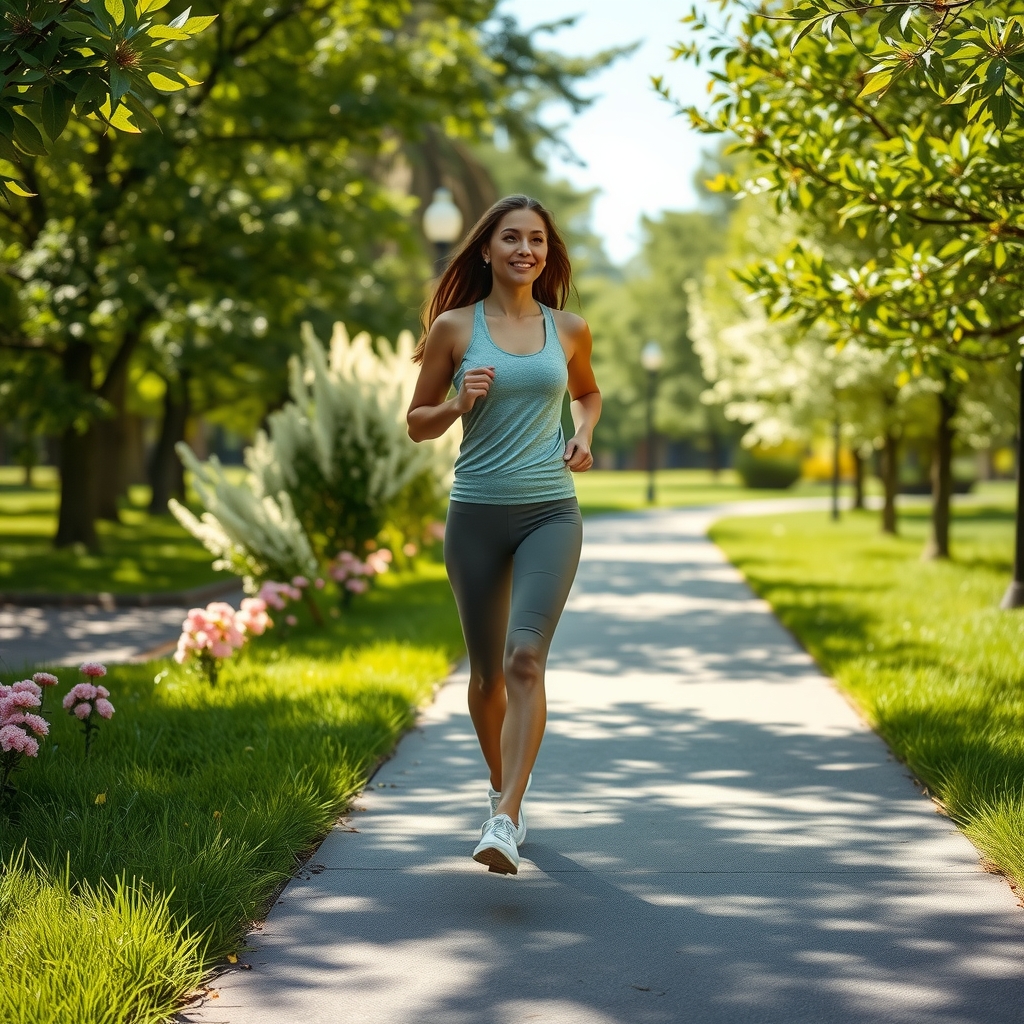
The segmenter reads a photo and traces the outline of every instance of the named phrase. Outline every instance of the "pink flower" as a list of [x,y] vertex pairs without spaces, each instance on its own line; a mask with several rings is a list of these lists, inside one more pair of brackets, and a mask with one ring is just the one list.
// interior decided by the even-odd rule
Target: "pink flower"
[[110,694],[109,690],[105,687],[101,685],[96,685],[96,693],[99,698],[105,699],[109,698]]
[[343,582],[348,577],[349,573],[348,569],[342,565],[335,565],[330,568],[329,575],[337,582]]
[[369,585],[365,579],[353,578],[348,580],[345,584],[346,589],[354,593],[363,593],[367,590]]
[[324,589],[325,585],[325,580],[318,577],[314,582],[314,586],[319,590]]
[[76,705],[73,710],[73,713],[78,719],[83,721],[89,717],[92,711],[92,705],[87,702],[83,702]]
[[70,692],[76,700],[92,701],[97,696],[97,687],[92,684],[86,683],[79,683],[74,686]]
[[26,690],[15,690],[2,700],[6,708],[24,708],[39,707],[41,703],[41,698],[34,692]]
[[236,626],[247,633],[254,635],[262,635],[273,623],[266,611],[267,605],[266,601],[258,597],[243,599],[240,608],[235,617]]
[[73,689],[67,693],[63,699],[62,705],[65,710],[70,710],[76,699]]
[[30,693],[40,698],[42,697],[42,689],[34,680],[22,680],[12,684],[11,689],[12,692]]
[[416,544],[412,542],[408,542],[403,547],[403,553],[408,557],[413,558],[418,552],[418,548]]
[[38,715],[29,713],[24,715],[24,722],[37,736],[46,736],[49,732],[49,724],[45,719]]
[[221,640],[222,641],[216,641],[210,645],[210,652],[213,657],[218,658],[223,658],[230,657],[234,649],[229,642]]
[[288,615],[285,620],[288,625],[293,627],[298,624],[298,618],[294,615]]
[[28,735],[22,728],[17,725],[10,724],[0,728],[0,749],[5,752],[14,751],[30,757],[37,756],[39,747],[38,741]]
[[386,549],[381,549],[370,554],[366,560],[366,566],[373,574],[381,574],[389,571],[389,563],[391,560],[391,553]]
[[101,717],[105,719],[110,719],[114,712],[114,707],[106,698],[101,698],[96,701],[96,710]]
[[88,662],[80,665],[80,671],[85,675],[89,677],[101,677],[106,675],[106,669],[102,664],[94,662]]
[[301,589],[309,586],[309,580],[305,577],[301,575],[298,575],[293,578],[291,582],[294,587]]
[[32,679],[38,686],[43,687],[56,686],[59,681],[56,676],[45,672],[38,672],[33,675]]

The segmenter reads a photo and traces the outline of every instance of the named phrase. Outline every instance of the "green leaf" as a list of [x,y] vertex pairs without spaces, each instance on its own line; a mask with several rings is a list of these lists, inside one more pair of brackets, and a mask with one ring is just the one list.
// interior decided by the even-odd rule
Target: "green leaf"
[[91,37],[101,36],[107,39],[107,35],[102,28],[95,24],[79,18],[73,18],[61,22],[61,29],[72,35],[78,36]]
[[91,72],[87,81],[80,89],[75,99],[76,107],[80,108],[84,105],[88,105],[100,102],[106,97],[108,89],[107,83],[99,72]]
[[14,139],[19,149],[30,155],[42,156],[46,155],[47,151],[42,135],[34,123],[22,114],[12,112],[11,115],[14,121]]
[[115,65],[110,68],[110,93],[112,106],[115,108],[122,98],[129,90],[131,86],[131,79],[127,72]]
[[41,107],[42,121],[44,129],[51,140],[56,141],[66,128],[74,98],[70,92],[59,83],[53,85],[44,92]]
[[1005,264],[1007,256],[1006,249],[1002,242],[998,242],[995,246],[993,260],[995,268],[1000,269]]
[[9,138],[13,138],[14,128],[14,122],[12,114],[4,107],[0,105],[0,135]]
[[215,21],[217,16],[198,16],[189,18],[183,25],[182,29],[191,35],[196,34],[206,29]]
[[0,183],[10,191],[19,197],[28,198],[35,197],[36,193],[30,191],[24,184],[17,179],[9,178],[0,176]]
[[191,38],[188,33],[179,28],[173,28],[168,26],[155,25],[146,30],[146,34],[153,39],[184,40]]
[[148,75],[148,79],[151,85],[160,92],[172,92],[181,90],[185,88],[184,82],[174,80],[159,72],[153,72]]
[[161,9],[168,4],[171,0],[138,0],[138,8],[140,14],[147,14]]
[[106,10],[114,20],[117,25],[123,24],[125,17],[125,8],[123,0],[104,0],[104,6]]
[[873,75],[858,95],[858,99],[877,93],[883,92],[891,85],[896,75],[896,68],[879,72]]
[[1011,101],[1004,90],[990,97],[988,107],[998,131],[1004,131],[1008,125],[1011,117],[1012,109]]

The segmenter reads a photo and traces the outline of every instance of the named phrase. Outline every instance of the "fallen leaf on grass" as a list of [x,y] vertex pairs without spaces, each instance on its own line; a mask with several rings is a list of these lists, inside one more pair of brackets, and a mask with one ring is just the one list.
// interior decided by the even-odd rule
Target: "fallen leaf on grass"
[[94,805],[104,805],[106,802],[106,793],[104,792],[96,795],[94,801]]
[[233,964],[237,964],[238,960],[238,956],[233,953],[227,955],[226,959],[227,959],[229,963]]

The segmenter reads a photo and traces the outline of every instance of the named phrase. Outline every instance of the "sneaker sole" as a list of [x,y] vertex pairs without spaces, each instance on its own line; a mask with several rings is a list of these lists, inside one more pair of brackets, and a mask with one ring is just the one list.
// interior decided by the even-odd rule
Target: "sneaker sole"
[[495,847],[487,847],[481,850],[474,852],[473,857],[474,861],[487,865],[490,872],[516,875],[519,869],[501,850]]

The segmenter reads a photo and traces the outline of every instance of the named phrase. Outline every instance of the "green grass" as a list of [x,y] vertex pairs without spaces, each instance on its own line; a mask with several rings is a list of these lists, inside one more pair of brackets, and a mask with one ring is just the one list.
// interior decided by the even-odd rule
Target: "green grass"
[[[744,487],[737,474],[731,470],[723,471],[716,477],[708,470],[673,469],[657,471],[655,482],[655,507],[676,507],[715,504],[732,501],[758,500],[767,498],[823,496],[830,492],[827,484],[799,482],[787,490],[752,489]],[[617,471],[595,470],[573,476],[581,508],[585,515],[647,508],[648,473],[641,471]]]
[[1021,655],[1024,644],[1024,611],[1004,612],[997,607],[1011,575],[1013,513],[1003,502],[958,509],[953,523],[953,561],[921,562],[920,554],[928,528],[926,509],[910,510],[901,517],[901,537],[881,536],[876,514],[847,515],[836,525],[818,513],[720,521],[711,535],[820,664],[854,699],[877,730],[986,856],[1019,885],[1024,885],[1024,678]]
[[383,577],[380,586],[322,631],[301,625],[288,637],[279,625],[225,668],[216,688],[169,661],[113,667],[107,679],[117,713],[103,724],[87,761],[78,723],[58,708],[60,697],[77,673],[56,669],[62,684],[47,700],[53,736],[15,778],[19,793],[0,815],[0,855],[12,865],[0,881],[0,1020],[24,1024],[161,1022],[217,959],[236,949],[248,923],[262,916],[267,900],[338,817],[379,759],[388,753],[461,648],[461,633],[442,566],[426,561],[413,573]]
[[93,553],[80,548],[53,549],[52,538],[56,530],[59,497],[55,471],[48,467],[35,470],[33,489],[21,487],[21,472],[10,467],[0,467],[0,592],[120,593],[187,589],[230,577],[212,570],[210,554],[169,515],[154,517],[145,512],[149,494],[146,487],[131,487],[130,500],[121,510],[121,524],[98,521],[100,551]]

